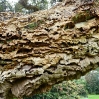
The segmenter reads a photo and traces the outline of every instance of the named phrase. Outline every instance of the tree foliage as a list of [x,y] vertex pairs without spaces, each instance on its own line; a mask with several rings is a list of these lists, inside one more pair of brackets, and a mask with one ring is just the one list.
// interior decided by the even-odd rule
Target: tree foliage
[[9,2],[6,0],[0,0],[0,12],[13,11],[13,9]]
[[17,0],[19,1],[15,3],[13,7],[7,0],[1,0],[0,3],[0,12],[4,12],[9,10],[10,11],[16,12],[29,13],[35,12],[39,10],[46,9],[47,9],[52,6],[58,2],[62,2],[62,0],[50,0],[50,3],[49,0]]
[[[48,7],[48,1],[46,0],[30,0],[30,3],[29,0],[19,0],[18,4],[22,6],[24,8],[30,12],[34,12],[40,10],[49,8]],[[17,6],[17,5],[16,4],[16,6]]]
[[85,76],[86,80],[86,89],[87,89],[89,94],[99,94],[99,72],[95,71],[92,71]]
[[80,99],[81,95],[83,97],[87,97],[87,91],[85,89],[85,85],[83,80],[81,78],[80,80],[68,81],[67,82],[65,81],[62,83],[54,85],[50,91],[46,93],[40,94],[35,95],[29,98],[24,98],[27,99]]

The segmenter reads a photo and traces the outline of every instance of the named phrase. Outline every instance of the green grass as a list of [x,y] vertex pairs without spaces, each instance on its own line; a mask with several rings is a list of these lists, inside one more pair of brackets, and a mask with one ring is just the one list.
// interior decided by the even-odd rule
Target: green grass
[[99,99],[99,95],[88,95],[88,99]]
[[99,99],[99,95],[88,95],[88,98],[84,98],[84,97],[80,99]]

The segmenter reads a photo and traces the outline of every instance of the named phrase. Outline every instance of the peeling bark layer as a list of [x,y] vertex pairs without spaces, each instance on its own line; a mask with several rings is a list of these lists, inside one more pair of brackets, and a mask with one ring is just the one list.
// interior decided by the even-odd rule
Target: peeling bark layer
[[98,67],[99,63],[99,8],[99,3],[92,0],[92,1],[85,3],[84,1],[83,3],[78,0],[69,0],[67,3],[67,0],[49,10],[39,11],[29,15],[17,17],[14,17],[10,19],[3,22],[0,22],[0,99],[12,99],[12,97],[16,97],[21,98],[24,96],[28,96],[42,92],[44,92],[50,89],[52,85],[67,80],[77,79],[84,75],[89,71]]

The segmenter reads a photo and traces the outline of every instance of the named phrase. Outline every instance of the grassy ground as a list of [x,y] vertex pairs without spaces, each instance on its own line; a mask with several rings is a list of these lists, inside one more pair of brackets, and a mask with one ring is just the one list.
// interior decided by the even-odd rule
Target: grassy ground
[[88,99],[99,99],[99,95],[88,95]]
[[99,99],[99,95],[88,95],[88,98],[80,98],[83,99]]

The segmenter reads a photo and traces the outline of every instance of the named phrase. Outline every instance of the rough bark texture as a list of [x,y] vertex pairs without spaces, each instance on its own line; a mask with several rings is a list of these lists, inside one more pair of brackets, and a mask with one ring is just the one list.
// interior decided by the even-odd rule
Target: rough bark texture
[[10,19],[3,22],[0,22],[0,99],[12,99],[12,97],[18,97],[18,99],[23,97],[24,96],[28,96],[42,92],[44,92],[50,89],[52,85],[67,80],[77,79],[88,72],[89,71],[98,67],[99,63],[99,3],[92,0],[93,1],[87,2],[80,2],[80,0],[67,0],[49,10],[39,11],[29,15],[17,17],[14,17]]

